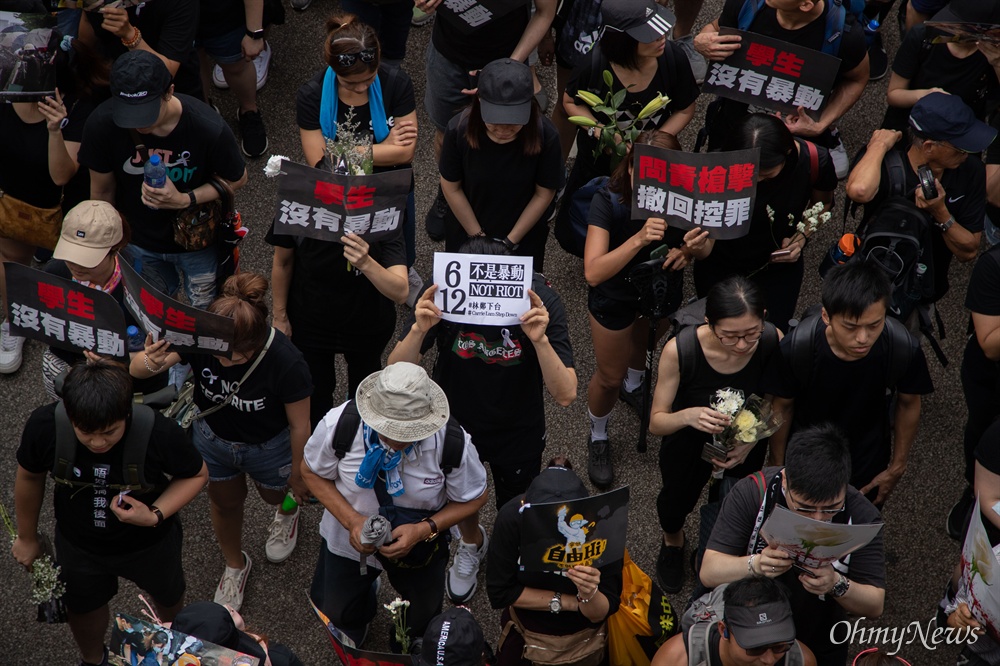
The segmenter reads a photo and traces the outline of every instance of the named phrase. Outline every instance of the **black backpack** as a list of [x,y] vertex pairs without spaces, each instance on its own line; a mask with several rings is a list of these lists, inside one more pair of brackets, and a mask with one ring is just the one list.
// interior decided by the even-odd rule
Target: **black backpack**
[[[566,251],[578,257],[583,257],[588,227],[588,219],[593,197],[607,185],[609,178],[605,176],[597,176],[571,194],[568,201],[563,204],[569,206],[566,224],[556,224],[554,234],[561,247]],[[619,201],[619,195],[609,191],[614,218],[629,216],[630,212],[628,205]]]
[[[144,465],[148,444],[154,421],[155,413],[152,408],[139,404],[134,404],[128,433],[121,444],[124,448],[122,462],[126,484],[108,484],[104,486],[113,491],[147,492],[154,487],[145,480]],[[73,472],[78,441],[63,402],[59,402],[55,409],[56,443],[55,457],[52,472],[52,478],[56,483],[76,488],[95,487],[95,483],[83,482],[76,479]]]
[[[363,423],[354,400],[348,400],[335,428],[332,443],[334,452],[338,459],[343,459],[352,446],[356,433]],[[449,475],[453,470],[461,465],[465,447],[465,437],[464,432],[457,420],[453,415],[448,420],[440,467],[445,476]]]

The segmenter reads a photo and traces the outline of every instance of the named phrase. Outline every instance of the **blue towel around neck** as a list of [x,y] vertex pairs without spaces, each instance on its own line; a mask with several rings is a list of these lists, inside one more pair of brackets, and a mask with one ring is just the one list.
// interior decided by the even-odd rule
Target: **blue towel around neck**
[[[320,108],[320,122],[323,135],[326,139],[335,140],[337,131],[337,113],[339,101],[336,84],[336,75],[332,68],[328,67],[326,71],[323,83]],[[380,79],[377,74],[368,89],[368,95],[372,129],[375,135],[375,142],[380,143],[388,137],[390,131],[386,114]]]

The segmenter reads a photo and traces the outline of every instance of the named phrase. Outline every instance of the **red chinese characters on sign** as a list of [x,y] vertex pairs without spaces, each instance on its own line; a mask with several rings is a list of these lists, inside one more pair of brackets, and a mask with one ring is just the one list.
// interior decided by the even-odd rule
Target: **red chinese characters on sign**
[[689,192],[694,192],[695,170],[695,166],[673,163],[669,164],[670,180],[670,187],[680,187]]
[[50,309],[60,309],[64,308],[65,300],[63,289],[59,286],[38,282],[38,296],[41,303]]
[[195,319],[181,311],[172,307],[167,309],[165,321],[165,327],[192,332],[195,330]]
[[728,176],[728,189],[732,191],[737,192],[753,187],[754,165],[751,163],[735,164],[729,167]]
[[349,210],[373,206],[374,202],[373,200],[376,190],[372,187],[362,186],[358,185],[350,188],[347,195],[347,202],[345,207]]
[[163,317],[164,306],[163,302],[150,293],[143,287],[140,291],[140,300],[144,309],[150,316],[159,317]]
[[71,315],[91,320],[95,319],[93,300],[80,291],[68,291],[67,298],[68,303],[67,312]]
[[666,182],[667,172],[667,164],[665,160],[655,158],[648,156],[640,156],[640,179],[651,179],[661,182]]
[[722,166],[710,167],[702,167],[699,176],[698,184],[700,193],[721,193],[725,191],[726,187],[726,180],[728,172],[726,168]]
[[775,72],[789,75],[797,78],[801,76],[801,69],[804,63],[803,59],[789,52],[782,51],[777,55],[775,64],[773,68]]
[[776,48],[754,42],[749,45],[746,55],[746,60],[755,66],[759,67],[764,66],[772,66],[774,62],[776,54]]
[[338,205],[343,205],[344,199],[344,186],[317,180],[314,191],[314,196],[323,203],[327,205],[335,204]]

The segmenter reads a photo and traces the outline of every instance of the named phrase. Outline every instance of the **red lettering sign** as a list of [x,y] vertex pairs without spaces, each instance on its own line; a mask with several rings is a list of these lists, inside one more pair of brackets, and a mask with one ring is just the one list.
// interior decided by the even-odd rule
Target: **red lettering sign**
[[38,296],[40,301],[49,309],[64,308],[65,301],[64,296],[63,289],[59,286],[38,282]]
[[739,192],[752,187],[753,183],[754,165],[751,163],[735,164],[729,167],[728,178],[728,189],[732,191]]
[[775,72],[786,74],[795,77],[801,77],[801,70],[804,60],[791,53],[783,51],[778,54],[774,68]]
[[140,293],[140,300],[144,309],[150,316],[159,317],[163,316],[164,305],[163,302],[148,292],[145,288],[141,288]]
[[195,322],[194,318],[177,309],[171,307],[167,309],[165,321],[165,327],[192,332],[195,330]]
[[666,182],[667,168],[666,160],[651,157],[643,154],[640,158],[640,179],[652,179],[661,182]]
[[724,192],[726,185],[726,179],[728,172],[726,168],[722,166],[717,166],[712,168],[702,167],[699,176],[699,191],[702,193],[710,193],[714,194]]
[[347,203],[345,207],[349,210],[372,206],[373,204],[373,197],[375,193],[375,188],[363,186],[355,186],[350,188],[347,194]]
[[672,163],[669,165],[670,179],[670,186],[675,187],[680,187],[689,192],[694,192],[695,168],[696,167],[682,164]]
[[770,66],[774,63],[776,51],[774,47],[767,46],[757,43],[751,43],[747,51],[746,60],[755,66]]
[[67,296],[68,304],[67,310],[69,314],[88,319],[95,320],[94,309],[94,304],[93,300],[80,291],[69,291]]
[[327,205],[335,204],[338,205],[343,205],[344,197],[344,190],[343,186],[332,183],[317,181],[314,190],[314,196],[323,203]]

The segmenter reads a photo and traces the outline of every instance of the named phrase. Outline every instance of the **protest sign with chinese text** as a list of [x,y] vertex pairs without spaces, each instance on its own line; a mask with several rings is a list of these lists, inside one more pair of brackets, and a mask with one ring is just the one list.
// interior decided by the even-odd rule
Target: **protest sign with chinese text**
[[328,631],[331,643],[341,663],[345,666],[414,666],[414,658],[408,655],[386,653],[377,653],[358,649],[350,638],[334,625],[329,619],[310,599],[311,608]]
[[570,501],[523,505],[522,512],[520,567],[524,572],[559,572],[577,565],[599,567],[624,559],[628,517],[629,488],[626,486],[606,493]]
[[636,144],[634,149],[632,219],[664,218],[670,226],[686,229],[698,227],[707,230],[711,238],[730,239],[744,236],[749,232],[758,176],[759,149],[701,154],[664,149],[644,144]]
[[753,33],[721,27],[720,35],[739,35],[742,39],[739,49],[722,61],[711,63],[702,91],[784,113],[795,113],[800,106],[812,112],[811,116],[818,119],[820,111],[829,99],[840,65],[840,59],[824,53]]
[[179,302],[158,291],[146,281],[126,262],[121,261],[122,279],[125,286],[125,305],[146,332],[152,334],[154,342],[164,337],[170,344],[171,350],[183,354],[208,354],[231,358],[234,335],[234,325],[233,320]]
[[932,39],[930,43],[937,44],[952,42],[1000,44],[1000,25],[984,23],[927,21],[924,25],[928,28],[945,33]]
[[520,317],[530,309],[530,298],[528,292],[531,285],[533,270],[533,257],[521,257],[437,252],[434,256],[433,279],[438,288],[434,295],[434,303],[442,311],[443,319],[459,323],[507,326],[520,324]]
[[[961,572],[958,597],[968,601],[969,608],[974,617],[995,641],[1000,643],[1000,563],[997,556],[997,551],[993,548],[985,528],[978,497],[963,547],[961,562]],[[994,506],[990,511],[997,511]]]
[[88,350],[103,356],[126,359],[125,341],[126,329],[124,314],[115,298],[107,293],[87,287],[67,279],[11,262],[5,262],[7,290],[7,319],[10,323],[12,334],[38,340],[51,346],[76,352]]
[[122,613],[116,613],[109,646],[108,663],[114,666],[130,666],[150,663],[145,657],[155,647],[159,648],[160,658],[154,663],[159,664],[193,665],[213,663],[221,665],[260,666],[260,660],[256,657],[141,619]]
[[401,233],[412,176],[410,168],[361,176],[342,175],[282,160],[278,188],[278,204],[273,218],[275,234],[306,237],[326,241],[337,241],[348,231],[364,237],[367,241],[383,239]]
[[48,14],[0,11],[0,102],[36,102],[55,94],[56,76],[54,61],[59,48],[60,36],[54,29],[56,24],[55,18]]
[[437,11],[453,14],[457,19],[454,23],[458,30],[467,34],[472,34],[480,27],[515,10],[528,4],[525,0],[444,0],[437,6]]
[[789,554],[797,565],[806,567],[817,568],[835,561],[865,546],[873,540],[883,528],[883,523],[869,524],[841,524],[815,520],[777,505],[761,528],[761,534],[770,547],[782,550]]

